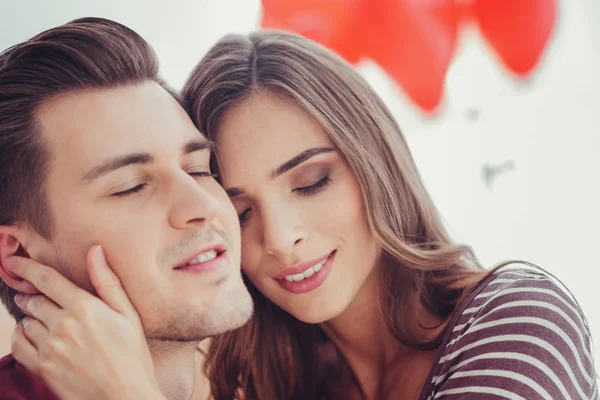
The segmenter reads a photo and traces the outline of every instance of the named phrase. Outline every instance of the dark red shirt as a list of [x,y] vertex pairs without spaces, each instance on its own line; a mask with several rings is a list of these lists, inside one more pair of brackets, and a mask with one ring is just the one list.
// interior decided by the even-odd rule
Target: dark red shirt
[[60,400],[46,385],[41,378],[29,372],[9,354],[0,360],[0,400]]

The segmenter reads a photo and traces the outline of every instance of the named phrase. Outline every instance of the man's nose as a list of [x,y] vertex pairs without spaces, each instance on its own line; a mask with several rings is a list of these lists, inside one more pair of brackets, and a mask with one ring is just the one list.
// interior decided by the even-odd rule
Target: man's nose
[[[183,229],[192,225],[203,225],[212,220],[217,214],[221,204],[207,184],[203,184],[202,180],[198,181],[187,174],[182,174],[174,179],[170,189],[171,205],[171,209],[169,217],[170,224],[174,227],[179,229]],[[212,178],[200,178],[208,180]]]

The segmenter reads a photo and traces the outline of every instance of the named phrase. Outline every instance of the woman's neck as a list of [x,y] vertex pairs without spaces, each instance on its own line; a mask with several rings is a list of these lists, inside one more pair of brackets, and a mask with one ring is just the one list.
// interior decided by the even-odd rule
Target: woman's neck
[[364,397],[369,398],[376,398],[379,386],[383,379],[386,368],[400,354],[406,350],[404,346],[394,338],[382,317],[379,307],[378,279],[377,274],[373,272],[344,312],[335,318],[321,324],[322,329],[333,342],[344,357]]
[[[410,380],[418,383],[418,387],[411,389],[404,386],[403,391],[412,392],[418,391],[421,386],[420,379],[415,379],[415,374],[424,381],[430,370],[433,359],[434,352],[417,350],[400,343],[391,332],[382,314],[379,303],[379,277],[373,272],[345,311],[337,317],[321,324],[321,328],[333,342],[343,356],[360,391],[362,398],[371,399],[380,399],[383,392],[389,392],[390,383],[402,381],[401,376],[389,377],[390,373],[399,374],[401,370],[410,370],[406,366],[416,367],[416,371],[412,371]],[[427,325],[431,322],[440,322],[429,316],[425,316]],[[424,357],[432,362],[423,361]]]

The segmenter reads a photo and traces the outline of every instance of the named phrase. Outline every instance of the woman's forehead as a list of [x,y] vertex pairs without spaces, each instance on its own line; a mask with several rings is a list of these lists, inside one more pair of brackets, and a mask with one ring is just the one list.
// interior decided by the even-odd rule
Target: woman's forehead
[[284,100],[279,96],[268,93],[262,93],[250,97],[227,112],[219,125],[216,140],[216,149],[218,161],[221,167],[227,170],[247,168],[250,164],[254,166],[261,165],[271,168],[284,162],[301,152],[314,147],[333,146],[331,139],[319,122],[301,107],[290,100]]

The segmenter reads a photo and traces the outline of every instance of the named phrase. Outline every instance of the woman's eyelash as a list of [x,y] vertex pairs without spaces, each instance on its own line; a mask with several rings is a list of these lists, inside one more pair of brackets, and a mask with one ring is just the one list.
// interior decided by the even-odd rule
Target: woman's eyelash
[[146,185],[147,184],[140,184],[130,189],[112,194],[113,197],[124,197],[134,193],[136,193],[142,190]]
[[[326,188],[331,182],[330,176],[325,176],[317,182],[309,186],[293,189],[294,192],[297,192],[302,195],[310,195],[315,194],[320,191]],[[248,214],[251,212],[251,208],[248,208],[241,213],[238,217],[241,227],[244,223],[248,218]]]
[[326,176],[314,184],[309,186],[294,189],[293,191],[297,192],[303,195],[309,195],[314,194],[322,190],[328,186],[331,182],[330,176]]
[[240,224],[241,226],[246,221],[248,217],[248,213],[249,213],[251,209],[247,209],[238,216]]

